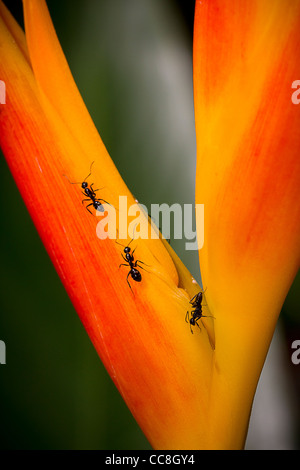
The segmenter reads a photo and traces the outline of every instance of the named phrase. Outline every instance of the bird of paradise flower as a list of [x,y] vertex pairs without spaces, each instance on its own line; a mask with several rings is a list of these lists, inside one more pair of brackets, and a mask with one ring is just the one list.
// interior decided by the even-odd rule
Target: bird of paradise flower
[[[201,274],[207,287],[206,305],[217,321],[206,324],[208,335],[199,335],[197,342],[193,341],[182,323],[189,300],[199,288],[172,250],[160,241],[139,243],[140,256],[153,270],[133,299],[129,295],[121,273],[115,270],[121,258],[117,246],[109,241],[101,246],[94,236],[93,221],[86,213],[84,221],[75,188],[62,181],[61,174],[66,173],[76,182],[89,168],[91,155],[96,155],[101,163],[101,172],[94,175],[108,192],[112,205],[117,205],[117,195],[124,194],[134,200],[110,159],[79,96],[59,45],[44,2],[24,0],[26,40],[1,3],[1,42],[4,46],[1,73],[13,92],[0,116],[1,145],[18,186],[41,237],[73,303],[98,353],[119,390],[151,444],[156,448],[241,448],[244,444],[251,405],[257,382],[282,303],[299,266],[299,197],[297,189],[299,181],[299,133],[299,111],[287,104],[288,93],[285,87],[295,79],[298,46],[299,2],[294,1],[287,12],[279,0],[265,7],[257,2],[251,7],[245,2],[232,1],[234,7],[213,2],[196,2],[194,49],[195,114],[198,158],[196,202],[206,204],[205,244],[200,253]],[[275,75],[284,92],[272,100],[270,78]],[[282,71],[282,59],[288,55],[291,59]],[[63,183],[64,205],[57,190]],[[249,90],[250,99],[244,100],[243,88]],[[274,168],[281,181],[279,186],[273,175]],[[264,41],[269,45],[269,54],[265,54]],[[53,76],[57,92],[53,100]],[[284,161],[278,159],[284,153]]]

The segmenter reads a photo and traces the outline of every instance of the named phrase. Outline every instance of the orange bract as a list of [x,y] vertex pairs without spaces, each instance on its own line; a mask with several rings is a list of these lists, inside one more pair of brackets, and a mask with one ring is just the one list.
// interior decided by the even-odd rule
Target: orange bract
[[[100,240],[96,233],[98,219],[89,213],[82,204],[82,188],[69,182],[83,182],[90,170],[91,162],[95,161],[89,183],[94,183],[94,188],[103,188],[100,196],[118,211],[119,196],[127,196],[129,205],[135,201],[114,166],[83,104],[58,42],[44,1],[24,0],[26,36],[30,60],[24,56],[25,40],[19,27],[0,2],[0,39],[3,51],[1,56],[0,73],[7,85],[7,104],[0,112],[1,146],[26,204],[49,254],[82,321],[96,349],[117,387],[152,445],[157,448],[195,448],[203,442],[204,428],[201,424],[205,416],[209,382],[212,350],[207,334],[199,335],[198,341],[191,341],[189,329],[184,320],[190,297],[198,288],[170,247],[166,250],[161,240],[133,240],[134,256],[147,264],[147,270],[141,270],[142,283],[131,282],[132,292],[125,280],[129,269],[121,268],[123,248],[110,239]],[[179,289],[177,269],[181,270]],[[18,41],[12,41],[11,30]],[[10,28],[5,27],[9,18]]]
[[245,435],[253,394],[282,303],[298,269],[300,256],[300,201],[299,194],[300,172],[300,109],[291,102],[292,83],[297,76],[300,51],[300,2],[296,0],[288,3],[277,0],[251,2],[238,0],[229,1],[196,1],[194,56],[195,110],[198,155],[196,201],[205,204],[205,244],[200,253],[201,272],[204,286],[208,286],[207,298],[212,314],[216,316],[216,341],[215,370],[212,388],[211,405],[214,417],[219,415],[224,426],[214,427],[216,420],[212,419],[212,442],[219,442],[219,446],[227,448],[236,445],[236,437]]
[[[25,202],[48,252],[97,351],[114,382],[152,445],[161,449],[226,449],[243,447],[254,393],[282,303],[299,265],[300,205],[298,190],[300,179],[299,152],[300,148],[299,119],[300,109],[291,102],[291,84],[297,77],[297,59],[300,55],[300,0],[292,0],[287,8],[281,0],[233,0],[229,2],[218,0],[196,0],[194,59],[195,112],[198,160],[196,202],[205,205],[205,230],[204,245],[200,252],[201,271],[205,290],[201,331],[196,328],[193,336],[185,319],[192,308],[189,300],[201,290],[171,248],[160,240],[133,239],[134,259],[147,263],[139,283],[130,278],[131,290],[126,281],[130,266],[120,268],[123,250],[130,237],[119,245],[112,239],[100,240],[97,235],[97,217],[87,211],[82,203],[85,196],[79,183],[86,180],[90,188],[103,188],[98,195],[120,214],[119,196],[127,197],[128,206],[136,202],[116,169],[82,101],[57,38],[44,0],[23,0],[26,37],[0,1],[0,36],[1,50],[0,77],[7,84],[7,104],[0,109],[0,144]],[[87,178],[93,161],[92,174]],[[142,222],[148,228],[148,218]]]

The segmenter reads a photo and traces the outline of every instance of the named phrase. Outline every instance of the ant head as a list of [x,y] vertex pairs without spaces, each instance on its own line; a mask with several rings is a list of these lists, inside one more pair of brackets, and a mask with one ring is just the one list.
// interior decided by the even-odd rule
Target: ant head
[[83,190],[84,189],[88,186],[88,183],[87,182],[83,182],[81,186],[82,186]]
[[195,326],[195,319],[194,318],[190,318],[190,324],[194,326]]
[[124,248],[124,252],[126,253],[130,253],[131,249],[129,246],[127,246]]

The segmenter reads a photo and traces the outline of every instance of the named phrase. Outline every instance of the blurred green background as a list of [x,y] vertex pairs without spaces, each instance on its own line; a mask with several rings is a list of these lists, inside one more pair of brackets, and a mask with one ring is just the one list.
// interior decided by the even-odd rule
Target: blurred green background
[[[149,206],[153,203],[194,203],[194,180],[196,157],[193,104],[192,63],[192,39],[194,0],[48,0],[48,6],[60,40],[76,82],[107,149],[128,186],[139,201]],[[1,291],[0,339],[6,343],[7,365],[0,365],[0,449],[151,449],[102,365],[68,298],[37,234],[4,160],[1,155]],[[264,402],[255,403],[247,448],[300,448],[299,431],[299,416],[300,368],[291,363],[291,342],[300,338],[299,308],[300,280],[298,276],[287,298],[279,324],[279,347],[267,363],[262,377],[272,377],[266,385],[261,385]],[[200,281],[197,253],[185,251],[184,240],[172,240],[172,245],[194,276]],[[22,25],[22,2],[6,0],[6,4]],[[271,436],[265,426],[270,414],[278,417],[275,425],[280,433]],[[274,392],[282,383],[287,385],[276,402]],[[265,419],[254,410],[264,403]],[[282,373],[274,384],[272,370]]]

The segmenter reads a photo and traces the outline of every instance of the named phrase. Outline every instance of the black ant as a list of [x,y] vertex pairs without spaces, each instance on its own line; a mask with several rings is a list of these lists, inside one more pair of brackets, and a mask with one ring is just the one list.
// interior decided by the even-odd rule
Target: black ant
[[[134,261],[134,257],[133,255],[136,248],[131,252],[130,243],[132,242],[133,238],[132,238],[128,245],[124,247],[124,249],[125,257],[122,252],[122,257],[126,263],[122,263],[119,265],[119,269],[121,266],[126,266],[130,267],[130,271],[129,271],[126,279],[129,286],[131,290],[132,290],[131,286],[129,282],[128,277],[131,276],[133,280],[137,282],[141,282],[142,278],[142,276],[140,272],[137,268],[144,269],[143,267],[138,265],[138,262],[147,266],[146,264],[139,260]],[[117,242],[116,243],[122,246],[124,246]]]
[[195,310],[191,310],[191,319],[189,316],[189,312],[188,310],[186,314],[185,321],[190,324],[190,328],[192,335],[193,333],[192,326],[198,325],[197,326],[199,327],[200,331],[201,329],[197,321],[198,320],[199,320],[203,317],[209,317],[214,318],[213,316],[207,315],[203,315],[202,312],[202,307],[203,293],[205,293],[201,291],[195,295],[190,301],[191,306]]
[[108,202],[103,199],[99,198],[96,197],[96,191],[100,190],[98,189],[93,189],[93,183],[92,183],[89,188],[87,181],[86,183],[87,178],[91,175],[91,171],[94,161],[93,161],[90,167],[90,172],[87,177],[86,177],[82,183],[73,183],[69,181],[71,185],[72,184],[81,184],[81,187],[83,190],[82,194],[88,197],[87,199],[83,199],[82,201],[82,205],[83,203],[91,200],[92,202],[84,207],[93,215],[91,211],[87,207],[93,206],[95,210],[102,212],[106,211],[105,210],[102,204],[102,202],[109,204]]

